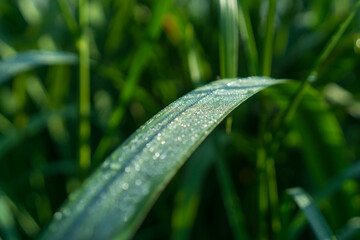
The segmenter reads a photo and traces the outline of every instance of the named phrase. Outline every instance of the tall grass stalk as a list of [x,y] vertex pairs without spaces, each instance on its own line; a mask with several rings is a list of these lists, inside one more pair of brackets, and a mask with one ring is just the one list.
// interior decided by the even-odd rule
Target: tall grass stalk
[[238,67],[238,48],[239,44],[238,21],[238,9],[237,0],[220,0],[220,28],[221,32],[220,37],[220,72],[222,78],[228,78],[237,77]]
[[79,165],[80,171],[84,171],[90,167],[91,161],[91,151],[89,142],[90,140],[90,119],[89,121],[90,113],[90,64],[89,57],[90,59],[89,38],[89,5],[88,0],[79,0],[79,23],[81,34],[78,43],[79,57],[80,55],[79,64],[79,143]]
[[[268,235],[267,227],[267,215],[270,209],[271,223],[271,227],[273,235],[276,237],[280,231],[281,227],[279,207],[277,186],[275,166],[275,161],[273,157],[269,156],[267,146],[266,148],[267,142],[272,136],[264,129],[263,135],[264,140],[257,153],[257,164],[259,172],[259,190],[258,194],[259,210],[259,239],[266,239]],[[264,47],[264,52],[262,60],[262,75],[267,76],[271,76],[272,56],[274,44],[275,23],[276,5],[276,0],[269,0],[268,6]]]
[[269,0],[268,10],[266,24],[266,32],[265,39],[264,52],[262,68],[262,75],[266,76],[270,76],[271,74],[272,58],[274,39],[275,26],[274,19],[275,21],[276,7],[276,0]]
[[247,57],[248,67],[249,74],[255,76],[260,74],[259,65],[258,53],[255,40],[250,18],[248,10],[247,1],[248,0],[241,0],[243,1],[239,1],[239,25],[240,33]]

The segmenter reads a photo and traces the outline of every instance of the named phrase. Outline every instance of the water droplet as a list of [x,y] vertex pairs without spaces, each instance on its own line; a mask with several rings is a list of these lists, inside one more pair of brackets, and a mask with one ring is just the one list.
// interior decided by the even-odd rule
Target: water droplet
[[135,164],[135,171],[140,171],[140,165],[139,164]]
[[135,182],[136,185],[139,186],[142,184],[142,181],[139,179],[138,178]]
[[125,170],[125,172],[129,173],[130,171],[131,173],[131,168],[130,167],[126,167]]
[[360,38],[358,38],[355,43],[357,48],[360,48]]
[[156,152],[153,157],[154,160],[158,158],[160,155],[160,153],[158,152]]
[[129,184],[127,183],[123,183],[122,185],[122,189],[125,190],[127,190],[129,188]]
[[121,168],[120,164],[116,163],[111,163],[110,166],[111,169],[116,170],[120,170]]
[[165,144],[165,141],[161,141],[161,144]]

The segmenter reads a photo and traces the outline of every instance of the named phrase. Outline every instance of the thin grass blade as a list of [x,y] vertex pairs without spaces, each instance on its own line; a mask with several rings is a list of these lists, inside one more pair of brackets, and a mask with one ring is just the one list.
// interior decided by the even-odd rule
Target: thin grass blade
[[0,236],[4,237],[4,239],[14,240],[19,239],[19,236],[15,226],[15,219],[12,213],[5,194],[0,190]]
[[111,239],[115,237],[122,239],[128,239],[133,235],[154,202],[166,185],[189,156],[220,122],[235,108],[251,96],[264,88],[284,81],[273,80],[265,78],[255,78],[233,79],[216,81],[191,92],[173,103],[156,115],[140,128],[109,157],[85,183],[81,189],[70,196],[69,200],[61,210],[55,214],[53,221],[42,239]]
[[[345,182],[349,180],[355,180],[360,178],[360,161],[357,161],[344,170],[338,175],[334,177],[316,194],[314,194],[314,199],[317,204],[321,206],[321,202],[332,195],[337,191],[339,191]],[[289,231],[289,235],[288,239],[296,239],[297,236],[299,236],[301,231],[303,230],[306,223],[306,219],[301,214],[297,214],[293,219],[290,224]],[[348,235],[344,231],[350,230],[356,227],[352,223],[357,223],[349,220],[348,224],[340,231],[339,236],[343,234]]]
[[259,66],[258,51],[256,45],[255,39],[249,13],[247,4],[247,0],[241,0],[243,1],[239,1],[239,25],[240,33],[245,51],[246,52],[249,71],[250,75],[259,75],[260,73]]
[[222,78],[229,78],[237,76],[238,68],[238,53],[239,43],[238,20],[238,7],[237,0],[220,0],[220,27],[221,31],[220,38],[220,69]]
[[301,188],[293,188],[286,191],[292,197],[294,201],[301,210],[305,215],[312,229],[318,240],[336,239],[335,236],[322,215],[319,210],[314,203],[311,197]]
[[228,220],[231,227],[235,239],[239,239],[246,240],[250,239],[246,230],[247,229],[245,225],[244,214],[241,207],[238,195],[237,195],[234,184],[231,179],[230,173],[227,165],[224,158],[217,158],[216,164],[216,168],[219,181],[221,188],[224,205],[228,216]]
[[349,220],[343,229],[341,229],[338,235],[338,239],[344,240],[357,239],[360,237],[360,217],[354,217]]
[[12,77],[20,73],[30,70],[39,66],[45,65],[66,64],[73,64],[77,63],[78,58],[75,54],[66,52],[54,51],[35,50],[29,51],[19,53],[15,56],[4,59],[0,62],[0,85],[3,84]]

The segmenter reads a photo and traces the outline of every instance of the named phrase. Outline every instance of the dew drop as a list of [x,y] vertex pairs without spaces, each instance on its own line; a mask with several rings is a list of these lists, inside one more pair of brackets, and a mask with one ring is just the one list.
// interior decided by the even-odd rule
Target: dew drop
[[122,189],[125,190],[127,190],[129,188],[129,184],[127,183],[123,183],[122,185]]
[[161,141],[161,144],[165,144],[165,141]]
[[138,178],[135,182],[136,185],[139,186],[142,184],[142,181],[139,179]]
[[139,164],[135,164],[135,171],[140,171],[140,165]]
[[116,163],[111,163],[110,166],[111,169],[115,170],[119,170],[121,168],[120,164]]
[[130,171],[131,173],[131,168],[130,167],[126,167],[125,170],[125,172],[129,173]]
[[160,155],[160,153],[158,152],[156,152],[153,157],[154,160],[158,158]]

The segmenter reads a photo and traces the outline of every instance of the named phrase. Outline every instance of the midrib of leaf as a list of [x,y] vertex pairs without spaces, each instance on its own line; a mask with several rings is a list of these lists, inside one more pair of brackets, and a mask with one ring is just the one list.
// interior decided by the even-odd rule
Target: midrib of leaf
[[108,239],[116,237],[126,239],[132,236],[155,200],[166,185],[185,161],[197,147],[210,133],[231,111],[248,98],[265,87],[282,82],[265,78],[253,78],[217,81],[193,91],[171,104],[150,120],[138,130],[109,157],[104,163],[89,179],[80,190],[70,196],[68,203],[56,214],[53,222],[42,239],[64,239],[68,238],[81,239]]

